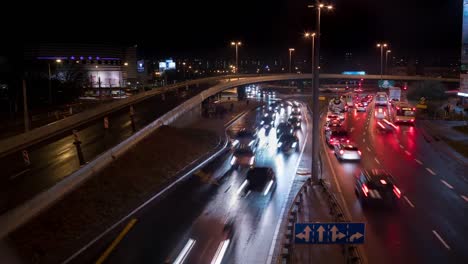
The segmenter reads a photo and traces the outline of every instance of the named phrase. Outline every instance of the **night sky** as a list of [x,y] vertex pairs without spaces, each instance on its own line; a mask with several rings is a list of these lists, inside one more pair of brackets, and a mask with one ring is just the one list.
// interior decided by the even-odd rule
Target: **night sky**
[[[32,9],[24,12],[29,19],[23,32],[26,40],[37,42],[41,40],[80,42],[95,41],[109,41],[120,44],[138,44],[148,55],[163,56],[179,55],[190,56],[200,56],[224,54],[230,50],[229,44],[230,40],[239,39],[245,44],[241,49],[245,57],[254,54],[261,56],[286,56],[288,47],[296,48],[298,56],[308,54],[310,42],[301,37],[304,31],[315,28],[315,11],[306,7],[313,1],[295,0],[258,0],[216,1],[212,2],[200,1],[155,1],[152,5],[128,1],[123,4],[116,3],[100,4],[79,2],[82,7],[55,6],[42,11]],[[460,52],[462,7],[462,0],[336,0],[331,2],[336,7],[334,11],[322,13],[322,51],[330,56],[347,52],[364,56],[372,55],[377,51],[375,44],[380,41],[387,41],[396,55],[402,56],[443,57],[458,57]],[[66,31],[57,27],[57,22],[65,25]],[[10,28],[11,33],[16,29]]]

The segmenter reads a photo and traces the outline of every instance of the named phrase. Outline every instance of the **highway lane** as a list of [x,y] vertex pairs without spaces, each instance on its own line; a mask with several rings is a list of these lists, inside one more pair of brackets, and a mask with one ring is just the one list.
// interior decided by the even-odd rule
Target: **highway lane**
[[[164,198],[146,208],[137,216],[138,223],[110,256],[107,263],[162,263],[166,260],[174,260],[191,238],[195,242],[184,263],[210,263],[222,241],[226,238],[222,231],[227,218],[234,219],[235,234],[227,250],[223,263],[266,263],[274,233],[279,220],[282,207],[287,199],[291,184],[295,176],[301,151],[286,155],[276,151],[276,134],[273,129],[267,137],[263,129],[259,131],[260,137],[259,147],[256,153],[256,166],[270,166],[277,174],[277,185],[271,197],[252,193],[240,196],[238,192],[248,169],[230,170],[231,152],[226,153],[203,169],[201,174],[192,175]],[[255,126],[263,114],[260,110],[240,118],[229,130],[227,134],[234,135],[240,128]],[[86,263],[96,259],[98,254],[102,252],[106,244],[104,240],[97,243],[73,263]],[[306,125],[298,133],[300,144],[304,145],[303,136],[306,131]]]
[[[62,134],[35,145],[28,149],[31,165],[25,167],[21,153],[14,153],[0,159],[0,166],[2,170],[2,177],[0,177],[0,214],[18,205],[43,190],[48,188],[64,178],[80,167],[73,141],[73,136],[71,132]],[[103,119],[94,120],[78,128],[78,132],[84,157],[86,161],[92,160],[101,153],[132,135],[132,129],[128,109],[123,109],[109,115],[109,131],[104,130]],[[136,129],[143,127],[192,96],[213,85],[209,84],[200,84],[199,87],[193,86],[189,87],[186,96],[182,98],[181,93],[170,92],[166,93],[164,100],[158,95],[134,105],[135,114],[134,118]],[[186,89],[181,87],[180,91]]]
[[[377,132],[373,113],[371,108],[371,114],[352,112],[348,114],[348,129],[352,130],[351,135],[352,140],[358,143],[363,153],[363,157],[361,163],[339,163],[329,150],[329,156],[335,169],[341,190],[354,221],[365,221],[367,225],[366,243],[364,247],[370,263],[463,263],[468,259],[464,248],[463,236],[468,234],[466,224],[463,216],[467,214],[466,202],[446,187],[442,186],[440,179],[436,179],[423,165],[428,164],[437,170],[443,170],[445,161],[436,155],[431,147],[424,144],[424,140],[415,127],[401,127],[396,133],[382,134]],[[371,208],[363,210],[354,193],[354,184],[353,173],[357,168],[386,168],[394,175],[405,195],[400,201],[399,207],[394,210],[378,210]],[[467,187],[456,174],[450,178],[457,178],[461,190]],[[448,242],[450,250],[444,245]]]

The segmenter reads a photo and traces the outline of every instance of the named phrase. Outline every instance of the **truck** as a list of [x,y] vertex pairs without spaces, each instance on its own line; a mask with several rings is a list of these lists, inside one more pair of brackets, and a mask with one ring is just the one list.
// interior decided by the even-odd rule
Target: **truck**
[[389,90],[389,100],[390,102],[395,101],[401,101],[401,89],[398,87],[390,87]]

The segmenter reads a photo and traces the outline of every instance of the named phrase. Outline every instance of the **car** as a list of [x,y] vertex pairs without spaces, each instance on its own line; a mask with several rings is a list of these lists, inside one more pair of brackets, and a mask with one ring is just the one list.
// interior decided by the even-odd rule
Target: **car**
[[363,103],[360,103],[356,104],[356,111],[359,112],[364,112],[366,111],[366,107]]
[[362,152],[361,154],[361,152],[355,144],[351,143],[341,143],[334,145],[334,152],[339,161],[348,160],[355,160],[357,161],[361,159]]
[[347,142],[349,139],[349,135],[348,131],[342,128],[339,128],[335,129],[331,129],[327,131],[326,131],[325,135],[326,137],[326,141],[329,146],[332,146],[338,144],[342,142]]
[[234,151],[233,156],[230,163],[231,164],[231,168],[235,169],[241,167],[253,167],[255,164],[255,154],[251,148],[239,148]]
[[291,124],[284,122],[282,122],[277,126],[276,131],[277,138],[284,134],[293,134],[294,130],[294,128]]
[[369,99],[365,97],[361,99],[360,102],[363,106],[367,106],[369,102]]
[[265,112],[264,110],[263,116],[266,117],[270,117],[274,120],[276,119],[277,113],[276,114],[275,110],[266,110]]
[[376,107],[374,111],[374,114],[377,119],[383,119],[387,117],[387,112],[386,108],[382,107]]
[[272,129],[270,128],[274,127],[274,121],[275,121],[273,117],[271,116],[273,115],[269,115],[265,116],[261,119],[260,124],[262,126],[266,129]]
[[331,120],[327,122],[326,121],[325,128],[325,132],[329,130],[337,129],[342,127],[342,123],[338,120]]
[[339,120],[340,118],[337,114],[330,112],[328,112],[327,115],[326,121],[329,122],[327,121],[334,120]]
[[294,106],[291,111],[291,115],[296,115],[300,116],[301,114],[301,110],[299,106]]
[[363,205],[364,206],[374,204],[378,204],[390,206],[396,206],[398,202],[402,195],[402,193],[391,174],[386,171],[378,168],[374,169],[362,170],[355,175],[355,192],[358,197]]
[[294,129],[300,129],[301,125],[301,119],[297,117],[293,116],[288,119],[288,123],[293,126]]
[[260,193],[264,196],[266,196],[273,193],[273,191],[276,186],[276,177],[275,173],[272,168],[268,167],[256,167],[249,170],[247,174],[246,178],[241,185],[238,191],[238,195],[243,193],[246,194],[250,192],[256,192]]
[[289,134],[283,134],[278,140],[277,145],[278,151],[281,151],[289,153],[289,152],[298,151],[299,149],[299,140],[295,135]]
[[258,133],[257,129],[250,129],[242,128],[236,135],[233,141],[232,142],[232,146],[236,149],[240,149],[249,148],[254,151],[258,145],[259,144],[259,140]]

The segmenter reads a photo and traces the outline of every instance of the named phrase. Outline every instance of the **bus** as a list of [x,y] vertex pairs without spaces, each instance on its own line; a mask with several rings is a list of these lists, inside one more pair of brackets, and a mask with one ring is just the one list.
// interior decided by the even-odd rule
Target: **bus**
[[386,93],[384,92],[377,92],[377,93],[375,97],[375,106],[387,106],[388,104],[388,97]]
[[397,124],[398,123],[403,123],[413,125],[415,120],[415,114],[416,108],[405,102],[394,102],[391,107],[391,118],[393,122],[393,123]]

